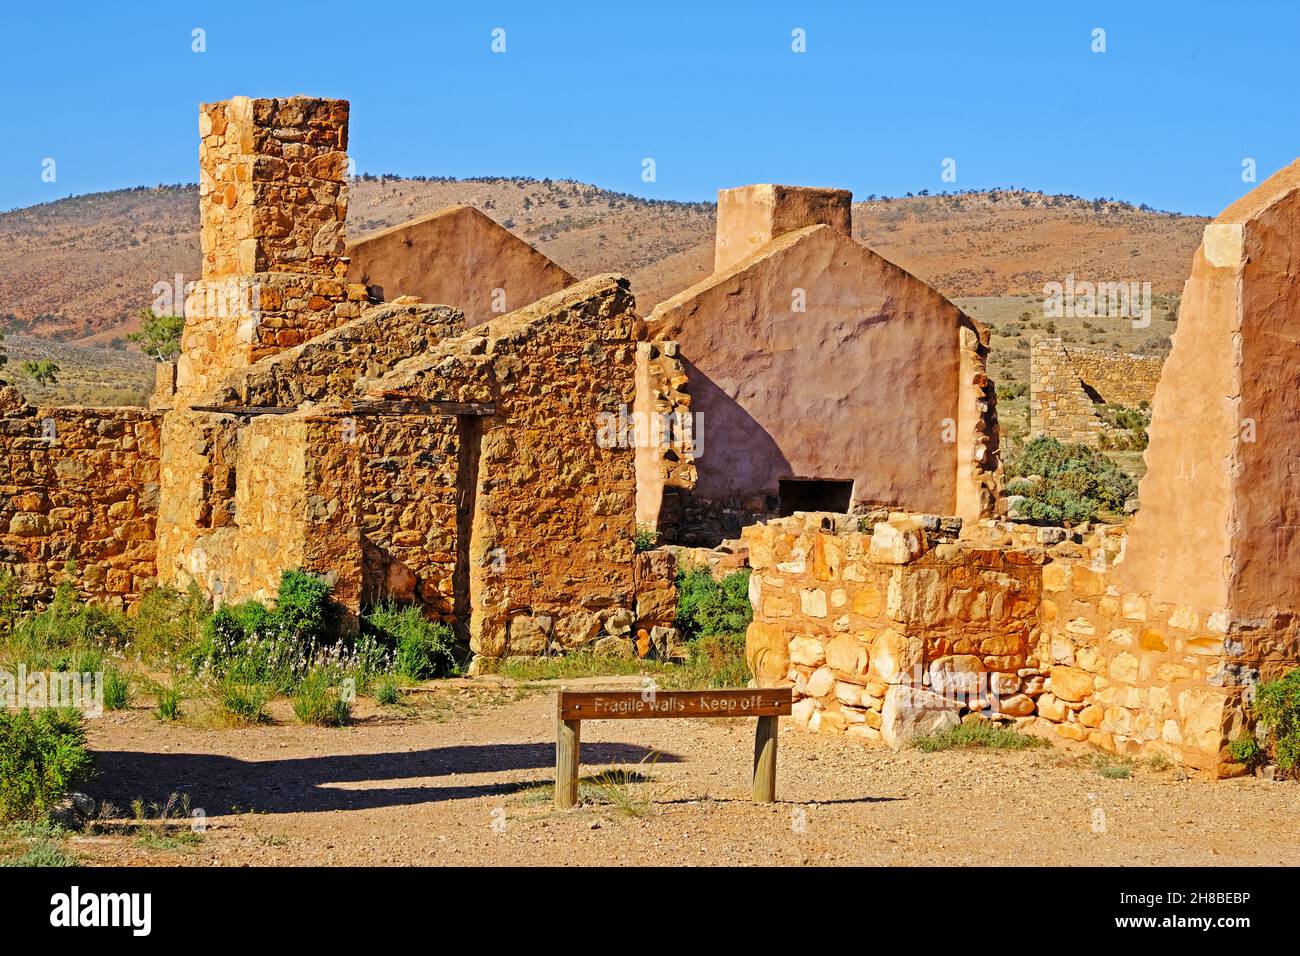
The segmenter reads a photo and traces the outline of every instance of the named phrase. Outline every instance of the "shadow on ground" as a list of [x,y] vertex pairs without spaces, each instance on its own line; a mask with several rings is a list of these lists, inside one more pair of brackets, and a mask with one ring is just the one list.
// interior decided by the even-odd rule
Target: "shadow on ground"
[[[512,793],[539,781],[392,787],[376,785],[387,781],[555,767],[555,746],[546,742],[490,745],[460,745],[405,752],[308,757],[279,760],[249,761],[223,755],[118,751],[96,752],[99,775],[90,795],[125,809],[135,798],[161,803],[172,793],[189,794],[191,807],[203,808],[210,817],[230,812],[299,813],[405,806]],[[648,758],[670,763],[682,761],[680,756],[624,743],[589,743],[580,748],[583,765],[636,764]],[[357,784],[370,786],[341,787],[337,784]]]

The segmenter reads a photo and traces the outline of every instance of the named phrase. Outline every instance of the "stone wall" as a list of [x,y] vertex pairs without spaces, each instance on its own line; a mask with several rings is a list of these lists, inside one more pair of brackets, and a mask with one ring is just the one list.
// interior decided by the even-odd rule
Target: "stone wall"
[[345,244],[348,102],[302,97],[271,99],[237,98],[200,106],[200,193],[202,278],[186,297],[186,322],[176,374],[175,401],[200,404],[227,373],[294,346],[357,316],[367,297],[364,286],[348,283]]
[[1300,658],[1295,644],[1271,643],[1231,630],[1224,616],[1153,600],[1149,593],[1121,591],[1113,574],[1125,548],[1123,529],[1103,528],[1073,541],[1060,529],[1033,529],[988,520],[954,539],[937,517],[896,514],[864,531],[844,515],[799,515],[746,529],[755,617],[747,635],[747,658],[760,685],[794,685],[796,725],[902,746],[913,737],[983,717],[1013,721],[1029,732],[1048,733],[1128,756],[1156,756],[1221,777],[1242,771],[1227,755],[1227,743],[1245,724],[1242,702],[1255,682],[1278,675]]
[[75,568],[74,581],[83,596],[118,605],[133,604],[154,574],[154,535],[159,493],[160,415],[142,408],[30,407],[17,390],[0,382],[0,449],[7,475],[0,489],[0,561],[19,578],[24,599],[37,605],[47,601],[72,564]]
[[351,399],[355,382],[364,377],[378,377],[406,358],[434,347],[437,343],[464,330],[463,316],[458,310],[443,306],[401,303],[366,306],[361,316],[264,360],[226,374],[212,395],[214,403],[259,407],[294,407],[302,403]]
[[1045,435],[1061,441],[1097,445],[1106,426],[1097,409],[1097,403],[1116,404],[1132,407],[1152,401],[1164,362],[1161,358],[1068,346],[1059,338],[1039,338],[1032,342],[1030,356],[1030,429],[1032,435]]
[[204,279],[281,271],[334,279],[344,251],[344,226],[347,210],[346,184],[349,105],[347,101],[301,97],[274,99],[237,96],[223,102],[202,104],[199,117],[201,241]]
[[982,547],[955,540],[957,520],[898,516],[875,524],[872,533],[859,530],[859,519],[835,515],[801,514],[744,530],[753,572],[749,593],[756,613],[747,635],[747,657],[759,685],[793,684],[796,697],[794,720],[800,726],[900,745],[912,734],[957,724],[961,709],[990,710],[996,697],[1001,711],[1020,717],[1034,713],[1034,697],[1043,692],[1046,662],[1038,657],[1042,552]]
[[460,461],[470,469],[457,480],[468,509],[468,541],[460,534],[455,546],[466,562],[471,608],[469,630],[471,649],[485,660],[579,647],[603,635],[629,640],[635,636],[634,521],[635,480],[632,448],[597,441],[602,415],[632,404],[639,323],[626,280],[614,276],[594,277],[507,316],[487,322],[397,366],[389,375],[359,384],[368,397],[400,401],[479,403],[492,406],[492,415],[476,419],[475,451],[459,450]]

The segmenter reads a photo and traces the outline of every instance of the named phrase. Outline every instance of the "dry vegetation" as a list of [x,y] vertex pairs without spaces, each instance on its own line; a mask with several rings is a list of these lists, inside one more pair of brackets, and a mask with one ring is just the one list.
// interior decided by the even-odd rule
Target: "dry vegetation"
[[[951,296],[1028,295],[1069,272],[1092,280],[1150,280],[1158,293],[1179,291],[1205,220],[1035,193],[1004,192],[864,201],[855,206],[855,236]],[[86,195],[0,214],[0,240],[7,252],[0,266],[0,315],[14,314],[20,328],[41,335],[106,342],[135,326],[136,312],[154,300],[153,285],[180,273],[192,279],[198,271],[198,206],[195,186],[175,186]],[[456,203],[474,205],[519,234],[578,276],[616,270],[631,275],[643,310],[706,275],[712,265],[714,205],[649,201],[575,182],[516,179],[454,180],[362,180],[353,185],[348,233],[358,237]]]

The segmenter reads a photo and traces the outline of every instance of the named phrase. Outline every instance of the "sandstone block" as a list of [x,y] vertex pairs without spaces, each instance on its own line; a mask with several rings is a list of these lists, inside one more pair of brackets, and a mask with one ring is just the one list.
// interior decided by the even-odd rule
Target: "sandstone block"
[[1056,665],[1051,668],[1050,678],[1052,694],[1065,701],[1081,701],[1094,692],[1094,677],[1086,671],[1073,667],[1062,665]]
[[943,696],[921,688],[908,685],[895,685],[890,687],[886,695],[881,715],[881,736],[892,749],[899,749],[918,737],[925,736],[958,726],[960,722],[957,705]]

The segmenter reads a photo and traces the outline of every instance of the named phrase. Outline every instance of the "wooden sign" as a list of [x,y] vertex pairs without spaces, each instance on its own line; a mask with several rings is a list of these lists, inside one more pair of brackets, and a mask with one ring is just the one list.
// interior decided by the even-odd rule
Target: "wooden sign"
[[670,718],[677,717],[740,717],[787,716],[791,715],[792,693],[789,688],[750,690],[746,689],[691,691],[611,691],[573,692],[562,690],[558,696],[558,719],[566,720]]
[[557,725],[555,807],[568,809],[577,803],[581,720],[600,719],[642,719],[688,717],[757,717],[753,772],[753,800],[760,802],[775,801],[777,738],[780,717],[791,715],[792,688],[784,688],[687,691],[607,691],[573,692],[560,688],[557,700]]

